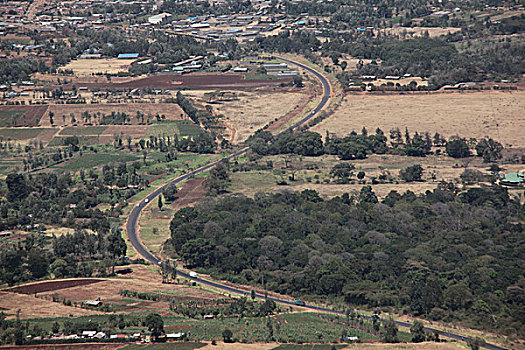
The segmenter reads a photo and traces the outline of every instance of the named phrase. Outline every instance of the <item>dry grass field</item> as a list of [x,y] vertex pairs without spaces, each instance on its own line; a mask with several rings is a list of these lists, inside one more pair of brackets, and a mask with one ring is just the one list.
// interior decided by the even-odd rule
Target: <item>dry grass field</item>
[[[244,141],[257,130],[270,122],[279,118],[292,111],[304,102],[309,96],[307,90],[299,90],[296,92],[253,92],[249,91],[237,92],[238,98],[227,101],[223,101],[212,105],[215,114],[224,114],[226,118],[224,120],[227,126],[226,136],[234,145]],[[211,91],[186,91],[185,95],[200,103],[205,104],[204,93]]]
[[458,344],[423,342],[425,343],[413,344],[353,344],[349,345],[344,349],[372,350],[435,350],[458,350],[466,348]]
[[[203,289],[183,284],[163,284],[160,274],[143,265],[129,265],[124,268],[130,268],[134,271],[119,278],[106,278],[101,281],[88,285],[82,285],[66,287],[64,282],[58,279],[56,289],[49,287],[36,294],[22,294],[4,291],[0,291],[0,307],[12,318],[18,309],[21,309],[21,319],[41,317],[66,317],[72,314],[76,316],[96,314],[101,312],[70,306],[66,306],[59,302],[51,302],[52,295],[57,295],[59,299],[65,298],[74,302],[84,302],[88,300],[94,300],[99,296],[104,303],[123,304],[125,297],[121,296],[119,292],[125,289],[142,292],[167,293],[182,301],[193,300],[210,300],[224,297],[223,295]],[[125,304],[128,308],[121,311],[130,311],[132,307],[145,308],[154,308],[166,310],[170,307],[166,301],[151,302],[147,301],[139,301],[133,304]],[[117,271],[122,268],[116,267]],[[70,282],[73,280],[65,280]]]
[[[5,313],[9,315],[8,318],[13,318],[19,308],[20,310],[20,318],[23,319],[42,317],[66,317],[72,314],[76,316],[100,314],[100,312],[68,306],[48,300],[37,298],[33,295],[22,294],[7,292],[0,292],[0,308],[2,308]],[[82,289],[86,287],[78,287]]]
[[[258,191],[267,192],[273,192],[285,190],[296,191],[301,191],[306,189],[315,190],[324,198],[330,198],[346,193],[357,195],[365,184],[358,183],[356,175],[360,170],[365,172],[366,185],[370,185],[377,196],[382,200],[392,189],[402,193],[408,190],[418,194],[435,189],[441,180],[452,181],[461,189],[462,185],[459,176],[465,169],[464,162],[445,156],[429,156],[425,158],[390,155],[370,155],[367,159],[350,161],[356,167],[352,179],[355,183],[337,184],[331,179],[329,173],[333,166],[341,162],[336,156],[325,155],[318,157],[298,157],[292,158],[291,163],[296,170],[295,181],[288,181],[288,177],[291,173],[291,169],[285,169],[284,177],[272,171],[256,171],[231,173],[232,182],[229,189],[234,193],[239,193],[251,197]],[[399,179],[399,170],[415,164],[420,164],[423,168],[423,181],[407,183]],[[468,168],[478,170],[485,174],[489,175],[488,166],[479,158],[470,158]],[[271,160],[276,169],[282,168],[284,164],[284,156],[270,156],[260,159],[261,164]],[[384,183],[372,184],[372,177],[378,178],[382,173],[393,179]],[[505,172],[516,172],[524,167],[519,164],[505,164]],[[287,181],[287,185],[276,185],[283,178]],[[306,170],[306,168],[318,168],[315,170]]]
[[[42,117],[40,121],[40,125],[45,126],[50,126],[49,112],[54,112],[54,125],[59,126],[72,125],[70,115],[73,112],[77,121],[77,125],[84,125],[82,118],[82,113],[88,110],[91,115],[98,113],[109,115],[113,112],[119,112],[128,114],[131,118],[131,124],[138,124],[137,116],[137,110],[145,114],[145,122],[148,115],[151,115],[151,121],[155,121],[155,114],[166,115],[166,120],[180,120],[186,118],[184,113],[177,104],[165,103],[129,103],[125,104],[78,104],[50,105],[46,112]],[[95,119],[92,118],[91,123],[95,124]],[[66,115],[65,121],[61,116]]]
[[434,38],[442,35],[452,34],[462,30],[461,28],[451,27],[447,27],[443,28],[439,27],[414,27],[412,28],[398,27],[381,30],[382,34],[393,35],[399,35],[403,38],[403,34],[406,39],[420,37],[426,32],[428,32],[430,38]]
[[377,80],[366,82],[367,84],[370,83],[374,84],[376,86],[380,86],[383,84],[393,83],[395,85],[399,84],[403,86],[404,85],[409,85],[412,81],[416,82],[417,86],[428,86],[428,81],[420,77],[411,77],[407,78],[402,78],[398,80],[377,79]]
[[523,134],[525,127],[525,92],[500,92],[489,91],[483,92],[448,93],[405,95],[347,95],[339,109],[331,116],[311,129],[324,135],[328,131],[339,136],[344,136],[353,130],[360,131],[364,125],[370,132],[379,127],[388,135],[390,130],[397,127],[403,131],[406,127],[412,132],[438,132],[446,137],[457,135],[468,138],[480,138],[489,136],[499,141],[506,146],[519,147],[525,147],[525,138]]
[[124,72],[128,70],[132,62],[136,61],[138,59],[128,59],[106,58],[101,59],[80,59],[74,60],[67,64],[63,69],[66,70],[71,69],[76,76],[90,76],[96,73],[104,73],[115,74],[119,72]]

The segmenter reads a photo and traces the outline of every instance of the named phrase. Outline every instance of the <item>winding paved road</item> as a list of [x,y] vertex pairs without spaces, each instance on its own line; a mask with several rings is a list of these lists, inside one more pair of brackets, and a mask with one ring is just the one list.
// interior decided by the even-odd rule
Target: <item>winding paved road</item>
[[[137,227],[139,217],[141,212],[147,204],[161,194],[167,184],[154,191],[134,207],[129,215],[126,227],[127,235],[128,239],[138,253],[150,262],[160,266],[161,260],[153,255],[140,241],[138,237]],[[321,101],[313,110],[300,120],[277,134],[278,135],[302,125],[321,111],[326,105],[330,99],[331,95],[331,86],[327,79],[322,75],[313,69],[303,64],[279,57],[277,58],[306,70],[315,75],[321,82],[323,86],[323,95]],[[220,163],[231,159],[247,152],[250,147],[246,147],[229,156],[181,176],[169,183],[177,184],[197,174],[207,171]],[[247,294],[246,291],[236,288],[227,286],[213,281],[191,276],[185,272],[177,271],[178,275],[218,289],[237,294]],[[437,331],[443,336],[466,342],[468,338],[457,334],[426,327],[425,330],[432,332]],[[345,312],[311,305],[305,305],[304,308],[316,311],[328,312],[341,315]],[[293,306],[297,306],[292,301],[271,297],[266,298],[282,304]],[[488,349],[495,350],[507,350],[504,348],[493,344],[485,343],[483,346]],[[394,321],[399,326],[408,327],[412,324],[402,321]],[[265,298],[263,295],[255,294],[259,298]],[[371,316],[363,316],[367,319]]]

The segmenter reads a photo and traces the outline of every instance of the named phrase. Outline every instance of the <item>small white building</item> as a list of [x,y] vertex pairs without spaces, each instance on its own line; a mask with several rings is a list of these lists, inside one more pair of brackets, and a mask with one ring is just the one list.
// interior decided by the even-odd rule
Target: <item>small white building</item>
[[160,13],[162,14],[155,15],[148,18],[148,22],[153,25],[165,24],[170,22],[172,19],[172,15],[168,13]]

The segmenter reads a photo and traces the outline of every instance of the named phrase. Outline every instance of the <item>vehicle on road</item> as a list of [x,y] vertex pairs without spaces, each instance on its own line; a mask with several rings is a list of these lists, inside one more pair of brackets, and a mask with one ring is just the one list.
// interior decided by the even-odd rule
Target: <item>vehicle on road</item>
[[299,299],[298,299],[294,301],[294,304],[298,306],[306,306],[306,303],[303,301]]
[[148,203],[149,201],[149,199],[147,197],[145,200],[145,203]]
[[189,272],[189,276],[193,278],[196,278],[197,277],[197,273],[192,271],[193,272]]

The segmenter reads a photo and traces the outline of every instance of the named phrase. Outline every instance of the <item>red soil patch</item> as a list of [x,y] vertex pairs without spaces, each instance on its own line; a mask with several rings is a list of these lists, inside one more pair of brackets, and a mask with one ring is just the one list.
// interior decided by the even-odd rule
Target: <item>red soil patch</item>
[[175,325],[173,326],[167,326],[163,328],[171,330],[180,329],[186,329],[190,327],[187,325]]
[[166,176],[166,174],[159,174],[161,175],[157,175],[149,179],[148,182],[151,183]]
[[80,286],[87,285],[104,281],[103,279],[75,279],[73,280],[67,280],[51,281],[45,282],[26,285],[9,289],[8,291],[23,294],[29,294],[40,293],[58,290]]
[[[252,88],[271,85],[275,86],[284,83],[288,83],[292,80],[290,78],[268,79],[245,79],[244,75],[236,74],[201,74],[175,75],[177,74],[161,74],[143,78],[130,80],[125,82],[84,83],[83,85],[89,88],[95,87],[102,88],[108,88],[110,87],[118,89],[141,88],[149,87],[167,89],[181,88],[198,89],[209,89],[218,88],[222,89],[229,88]],[[66,86],[66,90],[73,87]]]
[[0,106],[0,111],[25,111],[25,113],[22,117],[17,119],[14,126],[20,126],[29,127],[38,126],[41,118],[48,109],[48,105],[29,106],[19,105],[11,105],[7,106]]
[[192,179],[185,182],[181,190],[177,193],[178,199],[173,203],[176,207],[180,208],[194,204],[206,196],[206,190],[204,186],[205,178],[199,178],[195,179]]

